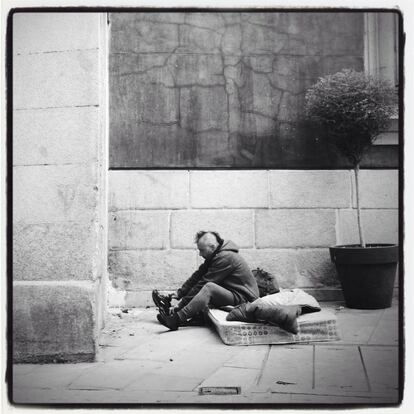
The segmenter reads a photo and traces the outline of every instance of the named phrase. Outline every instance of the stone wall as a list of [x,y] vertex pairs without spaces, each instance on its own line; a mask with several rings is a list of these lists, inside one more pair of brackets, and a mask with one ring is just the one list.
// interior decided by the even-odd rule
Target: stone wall
[[[150,290],[154,288],[169,290],[177,288],[200,262],[193,241],[194,233],[201,229],[217,230],[224,238],[229,238],[239,245],[242,253],[252,268],[259,266],[277,275],[282,287],[300,287],[308,290],[321,299],[334,299],[341,296],[335,269],[330,262],[328,247],[335,244],[358,243],[356,216],[355,187],[353,171],[335,170],[188,171],[109,171],[109,270],[111,282],[110,306],[142,306],[151,304]],[[362,212],[367,242],[398,242],[398,172],[394,170],[361,170]]]
[[105,107],[104,94],[101,88],[103,67],[100,54],[105,53],[101,27],[102,15],[90,13],[16,13],[13,17],[13,352],[15,361],[69,361],[90,360],[94,358],[98,331],[102,325],[105,305],[106,247],[106,143],[102,121]]
[[[151,288],[173,289],[188,277],[199,261],[193,242],[194,233],[200,229],[215,229],[238,244],[252,267],[261,266],[278,275],[283,287],[297,286],[312,290],[322,298],[337,298],[338,283],[327,247],[334,244],[357,242],[354,179],[348,163],[313,134],[302,120],[305,90],[320,76],[348,68],[362,70],[364,66],[364,13],[287,13],[277,12],[255,13],[175,13],[140,13],[110,13],[111,35],[109,59],[110,122],[109,222],[109,267],[111,283],[110,304],[139,306],[149,303]],[[361,172],[363,217],[368,241],[397,242],[398,145],[375,145],[362,163],[363,168],[378,168]],[[171,168],[232,167],[241,170],[174,170]],[[172,169],[144,171],[146,167]],[[252,167],[265,169],[245,170]]]
[[[203,13],[169,12],[110,13],[111,35],[109,62],[110,114],[110,166],[135,168],[256,167],[275,169],[329,169],[349,168],[351,164],[319,139],[304,122],[304,98],[306,89],[314,83],[318,77],[348,68],[364,70],[364,14],[360,12],[353,13],[273,12],[267,11],[262,13],[218,12]],[[363,161],[363,166],[397,168],[398,154],[394,147],[374,147]]]

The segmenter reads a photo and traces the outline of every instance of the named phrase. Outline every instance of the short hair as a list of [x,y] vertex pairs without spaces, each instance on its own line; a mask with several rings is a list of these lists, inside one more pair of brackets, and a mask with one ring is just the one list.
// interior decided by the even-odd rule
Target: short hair
[[206,234],[210,234],[214,235],[219,245],[221,245],[225,242],[224,241],[220,236],[218,232],[214,231],[206,231],[200,230],[202,231],[198,231],[195,236],[195,243],[199,243],[197,242]]

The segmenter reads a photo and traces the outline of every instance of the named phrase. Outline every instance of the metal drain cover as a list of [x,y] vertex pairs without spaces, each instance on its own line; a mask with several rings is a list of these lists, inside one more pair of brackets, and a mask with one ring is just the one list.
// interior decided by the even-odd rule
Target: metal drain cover
[[200,387],[199,390],[199,394],[202,395],[236,395],[241,393],[241,387],[233,386],[228,387],[224,386],[209,386],[207,387]]

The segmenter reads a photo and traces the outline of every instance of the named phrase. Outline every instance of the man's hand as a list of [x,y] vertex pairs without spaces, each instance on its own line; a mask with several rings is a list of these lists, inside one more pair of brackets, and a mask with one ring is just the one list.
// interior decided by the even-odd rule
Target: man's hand
[[170,299],[174,299],[178,300],[178,295],[175,291],[174,293],[172,293],[168,296],[170,296]]

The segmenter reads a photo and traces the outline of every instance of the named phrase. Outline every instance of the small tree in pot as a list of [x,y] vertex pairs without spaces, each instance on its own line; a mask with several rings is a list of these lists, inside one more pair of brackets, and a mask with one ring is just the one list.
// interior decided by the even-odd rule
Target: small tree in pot
[[350,161],[355,173],[358,230],[360,245],[336,246],[330,249],[332,259],[336,265],[347,305],[356,308],[381,308],[390,306],[398,256],[398,247],[394,245],[366,244],[361,220],[359,174],[361,160],[381,131],[386,130],[396,109],[396,95],[393,87],[387,82],[352,70],[346,69],[338,73],[321,78],[306,92],[306,113],[309,120],[316,124],[336,149]]

